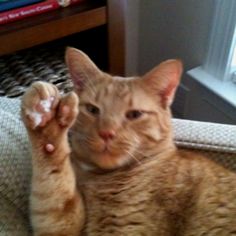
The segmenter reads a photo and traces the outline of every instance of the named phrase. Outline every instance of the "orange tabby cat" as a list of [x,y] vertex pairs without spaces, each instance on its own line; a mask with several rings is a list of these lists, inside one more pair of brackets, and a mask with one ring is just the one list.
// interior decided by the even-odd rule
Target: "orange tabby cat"
[[[124,78],[114,77],[99,70],[91,60],[82,52],[69,47],[66,52],[66,60],[76,91],[65,96],[61,96],[56,87],[51,84],[40,82],[34,83],[24,95],[22,103],[22,116],[32,144],[32,158],[33,172],[30,202],[33,229],[36,236],[72,236],[76,235],[101,236],[111,235],[128,236],[137,236],[141,235],[150,236],[223,236],[236,235],[236,175],[220,166],[204,158],[193,153],[179,151],[173,143],[170,108],[174,95],[182,73],[182,63],[177,60],[169,60],[161,64],[142,77]],[[68,141],[68,134],[70,128],[71,134],[71,149]]]

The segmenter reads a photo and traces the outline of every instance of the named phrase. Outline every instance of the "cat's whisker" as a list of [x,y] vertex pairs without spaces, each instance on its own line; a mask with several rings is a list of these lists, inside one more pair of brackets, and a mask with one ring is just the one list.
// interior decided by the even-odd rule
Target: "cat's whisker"
[[141,161],[136,158],[130,151],[126,150],[125,152],[132,158],[140,165],[142,164]]
[[137,143],[139,143],[140,142],[138,136],[135,134],[133,134],[134,141]]
[[139,150],[136,150],[138,149],[134,147],[135,151],[135,153],[140,154],[143,156],[144,156],[144,152]]

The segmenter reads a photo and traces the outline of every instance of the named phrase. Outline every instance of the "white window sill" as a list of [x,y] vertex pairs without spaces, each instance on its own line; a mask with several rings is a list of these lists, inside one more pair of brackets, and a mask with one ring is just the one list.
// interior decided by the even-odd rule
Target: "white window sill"
[[214,93],[229,103],[236,108],[236,84],[233,83],[229,81],[229,82],[222,81],[209,74],[200,67],[198,67],[188,71],[187,74]]

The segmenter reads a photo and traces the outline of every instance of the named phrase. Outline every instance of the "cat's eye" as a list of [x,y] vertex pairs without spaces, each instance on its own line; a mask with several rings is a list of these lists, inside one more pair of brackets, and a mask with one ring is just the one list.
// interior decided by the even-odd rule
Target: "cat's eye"
[[130,120],[134,120],[140,118],[143,114],[143,112],[139,110],[131,110],[127,112],[126,113],[126,118]]
[[100,111],[98,107],[92,104],[86,104],[85,106],[87,111],[91,114],[95,116],[98,116],[100,113]]

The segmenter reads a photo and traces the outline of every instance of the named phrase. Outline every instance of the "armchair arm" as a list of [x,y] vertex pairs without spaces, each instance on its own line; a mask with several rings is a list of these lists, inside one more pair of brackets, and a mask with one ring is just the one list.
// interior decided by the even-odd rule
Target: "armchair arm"
[[236,172],[236,126],[234,125],[219,124],[215,123],[194,121],[189,120],[173,119],[173,124],[175,140],[176,145],[180,148],[189,149],[196,152],[199,152],[209,158],[212,159],[225,167],[235,172]]
[[183,147],[197,149],[201,149],[211,151],[217,151],[231,153],[236,153],[236,126],[232,125],[220,124],[215,123],[185,120],[177,119],[173,119],[175,141],[178,146]]

